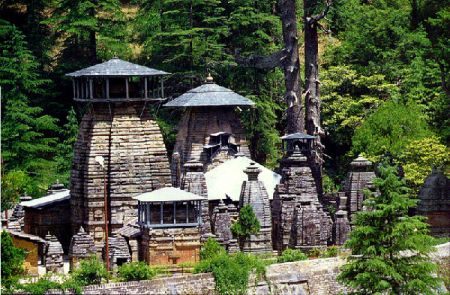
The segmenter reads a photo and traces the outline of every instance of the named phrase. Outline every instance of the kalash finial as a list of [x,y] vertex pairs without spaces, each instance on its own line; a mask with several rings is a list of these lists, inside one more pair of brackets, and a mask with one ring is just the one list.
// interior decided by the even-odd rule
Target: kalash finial
[[213,78],[209,72],[208,75],[206,79],[206,83],[210,84],[214,82]]

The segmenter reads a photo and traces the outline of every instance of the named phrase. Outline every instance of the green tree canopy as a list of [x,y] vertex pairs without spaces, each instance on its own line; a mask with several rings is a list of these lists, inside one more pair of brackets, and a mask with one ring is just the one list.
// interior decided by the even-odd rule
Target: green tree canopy
[[364,202],[368,210],[356,213],[355,227],[350,234],[345,246],[351,249],[352,253],[347,262],[342,268],[338,279],[346,285],[352,287],[357,294],[379,294],[383,293],[396,294],[435,294],[435,288],[439,285],[439,281],[433,274],[437,269],[428,256],[432,249],[434,239],[428,235],[428,226],[425,222],[425,218],[420,216],[408,216],[408,211],[416,206],[417,200],[410,197],[409,190],[404,183],[396,174],[396,168],[389,166],[380,166],[380,177],[374,180],[374,185],[377,192],[368,193],[368,199]]
[[2,231],[1,236],[1,271],[2,291],[9,290],[18,282],[19,277],[24,271],[23,266],[23,262],[26,256],[25,251],[14,246],[12,242],[12,239],[9,233],[5,231]]

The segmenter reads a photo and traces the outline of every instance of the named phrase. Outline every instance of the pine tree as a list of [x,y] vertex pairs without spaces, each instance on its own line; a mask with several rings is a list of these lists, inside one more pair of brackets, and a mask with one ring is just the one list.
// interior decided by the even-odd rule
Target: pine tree
[[408,216],[408,211],[416,205],[418,200],[411,198],[403,180],[398,178],[395,167],[382,165],[380,169],[380,178],[374,179],[374,184],[379,193],[370,193],[365,203],[368,210],[356,213],[355,226],[346,244],[352,251],[352,255],[342,269],[338,278],[341,282],[354,289],[356,294],[434,294],[434,290],[440,282],[433,274],[436,270],[436,265],[430,262],[428,254],[432,251],[433,238],[428,235],[428,227],[423,216]]
[[260,229],[260,222],[255,214],[251,205],[247,204],[242,207],[239,212],[239,217],[237,221],[231,225],[231,231],[239,240],[242,249],[244,241],[252,235],[259,233]]
[[16,27],[2,20],[0,24],[0,42],[3,47],[0,57],[0,84],[2,88],[2,136],[1,140],[2,148],[3,172],[8,173],[12,171],[24,171],[33,181],[31,194],[38,195],[47,189],[47,184],[53,181],[55,170],[51,159],[55,152],[55,147],[57,140],[55,136],[59,130],[56,119],[48,115],[42,115],[42,108],[31,105],[30,98],[39,96],[46,81],[41,79],[36,73],[38,65],[29,50],[22,34]]

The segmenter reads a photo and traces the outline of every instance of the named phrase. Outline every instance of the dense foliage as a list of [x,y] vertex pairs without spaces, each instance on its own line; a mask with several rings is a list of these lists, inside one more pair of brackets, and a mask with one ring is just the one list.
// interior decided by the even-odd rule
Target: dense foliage
[[277,262],[280,263],[291,262],[305,260],[309,257],[300,250],[291,249],[287,249],[282,252],[282,254],[277,258]]
[[208,238],[206,242],[202,245],[200,252],[200,259],[202,260],[206,260],[214,258],[214,257],[226,254],[226,250],[214,239],[212,238]]
[[253,234],[257,234],[260,230],[260,222],[255,214],[251,205],[247,204],[242,207],[239,211],[239,216],[237,221],[232,224],[230,229],[234,236],[238,238],[241,244],[248,238]]
[[74,280],[78,282],[83,286],[94,284],[100,284],[103,280],[108,278],[108,273],[104,265],[95,255],[91,257],[80,261],[79,267],[73,272],[72,277]]
[[141,261],[139,262],[132,262],[121,265],[118,269],[118,276],[121,280],[128,281],[148,280],[152,278],[156,275],[156,271],[150,267],[147,263]]
[[2,293],[6,292],[16,285],[15,284],[19,281],[19,276],[23,274],[24,271],[23,266],[23,262],[26,256],[25,251],[21,249],[14,246],[10,234],[5,231],[2,231],[1,236],[1,285]]
[[343,283],[355,289],[357,294],[377,294],[381,293],[398,294],[435,294],[435,289],[439,284],[439,280],[433,275],[438,267],[430,261],[428,254],[432,251],[433,243],[433,238],[428,235],[428,227],[424,217],[408,215],[409,210],[416,206],[417,200],[410,197],[409,189],[405,185],[404,181],[397,176],[395,167],[383,166],[380,169],[380,178],[374,179],[374,185],[377,192],[369,193],[364,205],[370,210],[358,212],[354,221],[355,227],[350,234],[345,246],[351,249],[353,255],[348,258],[348,263],[344,265],[338,278]]
[[[64,74],[116,56],[173,73],[165,83],[168,96],[175,96],[201,83],[209,72],[217,82],[255,100],[256,108],[239,110],[247,135],[253,159],[274,168],[281,154],[279,145],[286,123],[283,98],[284,91],[283,74],[280,68],[264,69],[241,64],[236,57],[245,58],[268,55],[283,47],[279,7],[276,0],[206,1],[191,0],[153,1],[84,0],[28,1],[6,1],[0,2],[0,85],[2,89],[2,197],[2,208],[10,207],[24,192],[36,197],[43,195],[49,184],[57,180],[67,185],[78,120],[86,110],[85,106],[73,104],[71,82]],[[377,161],[387,153],[403,167],[409,184],[417,191],[433,165],[443,166],[446,172],[450,134],[449,65],[449,20],[448,1],[426,0],[419,1],[401,0],[335,0],[326,19],[320,20],[325,32],[320,32],[319,45],[320,79],[322,102],[322,123],[327,135],[323,139],[326,156],[327,191],[335,191],[347,172],[350,160],[360,152]],[[169,152],[173,149],[180,110],[161,110],[157,104],[154,109]],[[417,140],[420,150],[413,155],[411,147]],[[298,4],[297,18],[301,23],[303,11]],[[303,43],[303,33],[299,32],[299,45]]]

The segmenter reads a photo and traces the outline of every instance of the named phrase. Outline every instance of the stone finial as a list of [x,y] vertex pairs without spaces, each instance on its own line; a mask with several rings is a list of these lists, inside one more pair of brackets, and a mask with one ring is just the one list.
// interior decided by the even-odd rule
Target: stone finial
[[65,190],[65,188],[63,184],[59,183],[59,180],[57,180],[56,183],[53,184],[49,187],[48,192],[50,194],[58,192]]
[[354,169],[361,169],[366,171],[366,170],[371,168],[372,166],[372,162],[367,159],[360,154],[357,158],[353,160],[350,164],[353,170]]
[[206,83],[210,84],[214,82],[213,78],[209,72],[208,75],[206,79]]
[[191,160],[187,162],[182,166],[184,167],[186,172],[203,172],[203,167],[204,165],[199,161],[195,160]]
[[78,232],[78,234],[84,234],[85,232],[84,228],[82,227],[84,226],[80,226],[80,228]]
[[262,172],[260,171],[262,170],[257,167],[255,162],[251,162],[250,165],[244,171],[248,176],[248,181],[257,181],[258,179],[258,175]]

